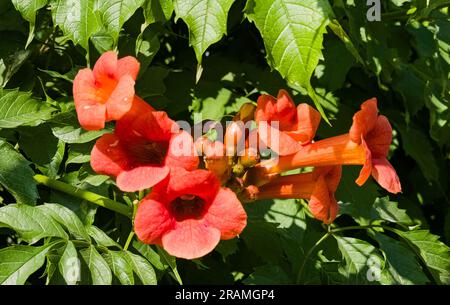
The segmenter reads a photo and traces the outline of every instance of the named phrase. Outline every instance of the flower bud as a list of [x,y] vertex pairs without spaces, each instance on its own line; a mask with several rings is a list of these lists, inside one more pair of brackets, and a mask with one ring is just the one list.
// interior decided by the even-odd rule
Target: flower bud
[[250,121],[254,119],[254,115],[256,108],[256,107],[254,104],[250,103],[246,103],[242,105],[239,111],[239,118],[243,123]]
[[208,141],[203,142],[203,149],[205,166],[209,171],[213,172],[218,179],[224,184],[229,178],[231,173],[231,168],[229,162],[229,158],[225,154],[225,147],[222,143],[218,141],[212,142],[208,140]]
[[240,145],[241,149],[245,144],[244,140],[245,134],[245,132],[244,127],[242,122],[232,122],[227,126],[226,130],[224,140],[226,151],[227,156],[234,156],[237,152]]

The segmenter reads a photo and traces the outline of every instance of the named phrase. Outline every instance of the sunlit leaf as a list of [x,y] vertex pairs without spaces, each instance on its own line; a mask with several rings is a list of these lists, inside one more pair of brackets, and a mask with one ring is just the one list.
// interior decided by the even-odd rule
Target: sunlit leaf
[[0,185],[4,186],[14,197],[18,203],[34,204],[39,196],[37,191],[35,179],[33,179],[34,173],[29,166],[30,163],[7,142],[0,138]]
[[203,54],[210,45],[220,40],[223,35],[226,34],[226,31],[228,12],[234,0],[223,0],[219,1],[211,0],[191,0],[187,1],[181,0],[174,0],[173,3],[176,15],[176,20],[180,18],[186,23],[189,29],[189,40],[190,44],[194,49],[198,63],[201,63]]

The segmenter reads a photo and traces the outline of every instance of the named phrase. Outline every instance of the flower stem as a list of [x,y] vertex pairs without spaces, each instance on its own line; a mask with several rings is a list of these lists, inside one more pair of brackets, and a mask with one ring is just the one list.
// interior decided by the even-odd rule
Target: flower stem
[[128,248],[135,234],[133,230],[132,231],[131,230],[124,246],[123,250],[125,250],[125,252]]
[[124,204],[115,201],[103,196],[99,195],[95,193],[80,189],[66,183],[52,179],[48,177],[43,175],[38,174],[34,176],[35,181],[40,184],[78,198],[85,200],[89,202],[103,207],[113,211],[131,218],[132,214],[132,210]]

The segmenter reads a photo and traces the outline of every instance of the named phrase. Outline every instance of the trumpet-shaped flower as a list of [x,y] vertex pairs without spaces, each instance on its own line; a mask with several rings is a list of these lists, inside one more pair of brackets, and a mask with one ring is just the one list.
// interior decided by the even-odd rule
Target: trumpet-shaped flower
[[336,200],[334,194],[339,184],[341,178],[342,166],[316,167],[313,172],[306,173],[283,176],[278,177],[269,183],[258,188],[258,190],[249,196],[253,199],[257,199],[292,198],[309,200],[309,208],[315,218],[320,220],[327,224],[333,222],[338,212],[339,208]]
[[309,143],[313,138],[320,122],[320,114],[312,107],[304,103],[300,104],[296,107],[288,93],[284,90],[280,90],[278,94],[277,98],[264,94],[259,97],[257,104],[258,104],[255,114],[255,120],[258,125],[258,133],[261,141],[278,154],[283,156],[295,153],[301,149],[303,145]]
[[149,188],[166,178],[171,167],[181,167],[188,170],[192,170],[197,168],[199,160],[194,154],[194,148],[192,136],[184,131],[180,131],[178,125],[168,117],[165,112],[155,111],[149,111],[124,122],[119,121],[113,134],[105,134],[97,140],[91,154],[91,167],[98,173],[116,177],[117,186],[124,191],[131,192]]
[[134,85],[139,69],[140,64],[134,57],[128,56],[118,60],[116,52],[110,51],[101,55],[94,66],[93,70],[86,68],[79,71],[74,80],[73,89],[74,102],[80,125],[87,130],[98,130],[104,128],[105,122],[121,119],[132,107],[133,99],[135,94]]
[[255,184],[260,185],[266,183],[268,175],[301,167],[314,166],[347,165],[364,165],[356,182],[359,186],[363,185],[371,174],[383,188],[392,193],[396,193],[401,192],[401,185],[398,177],[394,169],[387,159],[390,144],[392,140],[392,128],[387,118],[382,115],[378,115],[377,103],[377,99],[372,99],[365,102],[361,105],[361,110],[356,113],[353,118],[353,123],[349,133],[342,135],[322,140],[303,146],[301,150],[294,154],[287,156],[283,156],[278,159],[272,159],[259,164],[249,172],[246,178],[249,184]]
[[244,209],[234,193],[228,188],[220,187],[220,183],[213,173],[205,170],[196,170],[189,172],[180,168],[174,168],[165,180],[155,186],[150,194],[139,204],[134,223],[136,233],[139,239],[148,244],[159,244],[170,254],[177,257],[188,259],[193,259],[206,255],[214,249],[221,239],[232,239],[242,232],[246,225],[247,217]]

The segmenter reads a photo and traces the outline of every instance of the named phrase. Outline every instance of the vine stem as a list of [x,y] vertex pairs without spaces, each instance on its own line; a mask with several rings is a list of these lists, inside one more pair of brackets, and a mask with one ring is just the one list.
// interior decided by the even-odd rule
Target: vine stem
[[133,238],[135,234],[133,230],[131,230],[129,234],[125,244],[123,250],[126,250],[124,251],[128,250],[130,244],[133,239]]
[[130,218],[132,217],[132,210],[127,206],[103,196],[97,194],[92,192],[80,189],[66,183],[49,178],[48,176],[38,174],[33,177],[37,183],[48,187],[52,189],[57,190],[72,196],[79,198],[121,214]]

